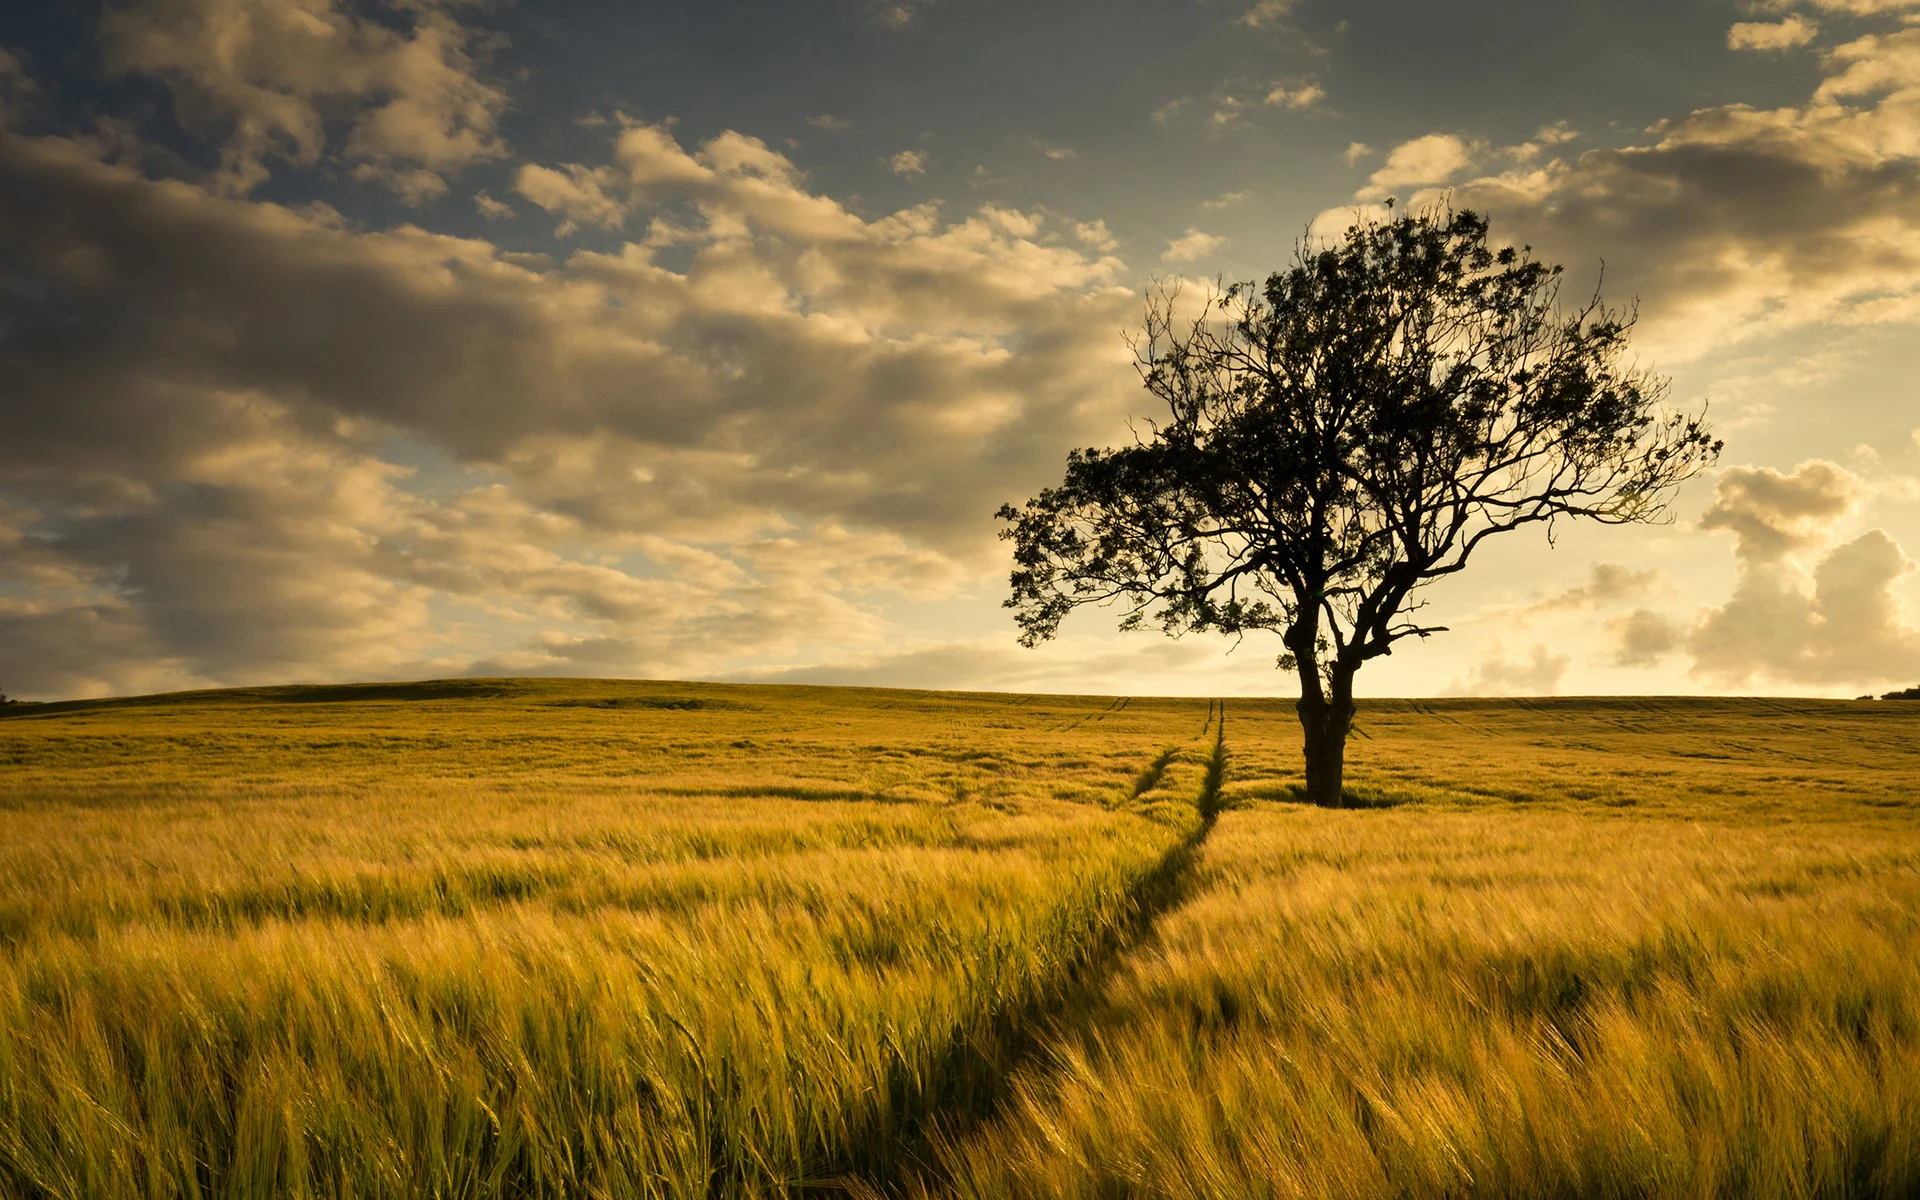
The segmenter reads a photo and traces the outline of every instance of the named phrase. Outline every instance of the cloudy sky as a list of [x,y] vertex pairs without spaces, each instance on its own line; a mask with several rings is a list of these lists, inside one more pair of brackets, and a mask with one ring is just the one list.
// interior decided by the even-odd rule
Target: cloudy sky
[[1573,288],[1640,300],[1639,352],[1685,405],[1709,400],[1725,457],[1679,496],[1671,526],[1513,534],[1429,598],[1446,633],[1368,666],[1361,690],[1381,694],[1744,692],[1848,695],[1920,681],[1920,21],[1920,0],[1488,0],[1456,6],[1401,0],[824,0],[630,5],[439,0],[78,0],[0,8],[0,689],[41,699],[239,683],[510,673],[856,682],[914,686],[1227,694],[1292,691],[1267,643],[1113,634],[1111,615],[1088,610],[1041,652],[1015,648],[993,509],[1057,480],[1068,448],[1124,440],[1129,415],[1152,415],[1122,340],[1153,277],[1252,278],[1283,265],[1296,240],[1365,204],[1450,197],[1568,269]]

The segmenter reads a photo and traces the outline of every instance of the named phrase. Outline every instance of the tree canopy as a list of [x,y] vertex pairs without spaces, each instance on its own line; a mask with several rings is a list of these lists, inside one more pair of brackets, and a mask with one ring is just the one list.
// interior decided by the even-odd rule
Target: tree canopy
[[1168,410],[1128,447],[1072,451],[1063,482],[1019,507],[1001,507],[1015,559],[1010,598],[1026,646],[1053,637],[1066,614],[1087,603],[1119,603],[1122,629],[1153,622],[1168,633],[1275,631],[1285,647],[1278,664],[1299,677],[1309,796],[1338,804],[1355,671],[1405,638],[1442,631],[1419,620],[1419,588],[1464,569],[1474,551],[1491,536],[1573,517],[1614,524],[1660,520],[1674,488],[1718,455],[1704,416],[1666,407],[1667,381],[1633,363],[1627,342],[1636,314],[1592,298],[1568,310],[1559,303],[1562,269],[1533,259],[1530,248],[1489,247],[1487,219],[1472,211],[1436,210],[1358,222],[1332,243],[1300,242],[1290,265],[1265,280],[1212,290],[1184,315],[1176,287],[1152,292],[1135,347],[1142,383]]

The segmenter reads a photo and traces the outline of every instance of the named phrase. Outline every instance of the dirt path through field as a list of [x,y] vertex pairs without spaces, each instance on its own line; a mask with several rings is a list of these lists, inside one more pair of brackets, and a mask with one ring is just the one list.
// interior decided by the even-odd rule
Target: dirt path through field
[[[1108,929],[1072,970],[1069,983],[1030,1007],[1003,1011],[990,1039],[954,1043],[940,1069],[953,1094],[967,1099],[941,1109],[935,1122],[922,1121],[855,1140],[853,1153],[865,1158],[816,1188],[797,1189],[801,1195],[885,1197],[943,1192],[938,1144],[950,1143],[995,1117],[1008,1097],[1008,1081],[1045,1045],[1058,1041],[1102,995],[1110,979],[1151,936],[1158,919],[1191,899],[1194,862],[1219,818],[1227,757],[1225,705],[1212,701],[1198,746],[1173,747],[1148,764],[1134,790],[1133,802],[1141,802],[1157,789],[1169,767],[1182,759],[1204,761],[1204,774],[1191,800],[1200,817],[1194,828],[1134,884],[1124,918]],[[885,1147],[880,1157],[872,1154],[874,1147]]]

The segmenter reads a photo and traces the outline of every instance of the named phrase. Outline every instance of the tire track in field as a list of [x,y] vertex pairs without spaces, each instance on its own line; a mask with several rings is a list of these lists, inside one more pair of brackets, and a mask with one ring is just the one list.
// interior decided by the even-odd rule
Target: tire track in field
[[[870,1200],[946,1190],[933,1139],[956,1139],[993,1118],[1005,1104],[1014,1071],[1067,1026],[1075,1014],[1089,1011],[1121,963],[1149,937],[1158,918],[1189,898],[1193,862],[1218,820],[1227,757],[1224,702],[1219,702],[1217,722],[1211,704],[1208,721],[1214,737],[1201,787],[1194,799],[1199,823],[1129,887],[1121,919],[1082,941],[1083,951],[1060,978],[1045,984],[1025,1005],[1013,1005],[992,1014],[987,1035],[959,1037],[942,1052],[935,1070],[932,1103],[891,1105],[882,1120],[850,1137],[841,1158],[817,1179],[792,1185],[792,1195],[820,1198],[854,1196]],[[1181,750],[1177,746],[1157,757],[1141,775],[1157,777]],[[1136,782],[1135,800],[1147,794]]]
[[1091,722],[1098,722],[1116,713],[1125,707],[1130,698],[1122,697],[1117,699],[1104,710],[1098,713],[1081,712],[1061,725],[1049,730],[1054,733],[1062,733],[1071,731]]

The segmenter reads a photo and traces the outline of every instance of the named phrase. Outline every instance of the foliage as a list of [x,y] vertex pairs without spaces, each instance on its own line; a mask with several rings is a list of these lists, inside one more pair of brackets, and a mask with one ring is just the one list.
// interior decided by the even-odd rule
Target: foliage
[[1525,249],[1487,247],[1487,222],[1476,213],[1436,211],[1356,224],[1334,245],[1301,244],[1289,269],[1206,297],[1190,320],[1178,318],[1177,291],[1152,298],[1137,353],[1145,389],[1167,406],[1168,418],[1128,448],[1074,450],[1063,482],[1020,507],[1002,506],[1015,560],[1009,599],[1028,647],[1053,636],[1067,613],[1087,603],[1120,603],[1124,630],[1151,620],[1167,633],[1276,631],[1285,647],[1279,666],[1298,673],[1311,789],[1337,798],[1355,671],[1405,638],[1440,631],[1416,619],[1418,589],[1463,569],[1486,538],[1568,517],[1615,523],[1659,520],[1671,490],[1718,454],[1703,417],[1664,409],[1665,382],[1627,361],[1633,315],[1592,300],[1566,313],[1559,306],[1560,269],[1535,261]]

